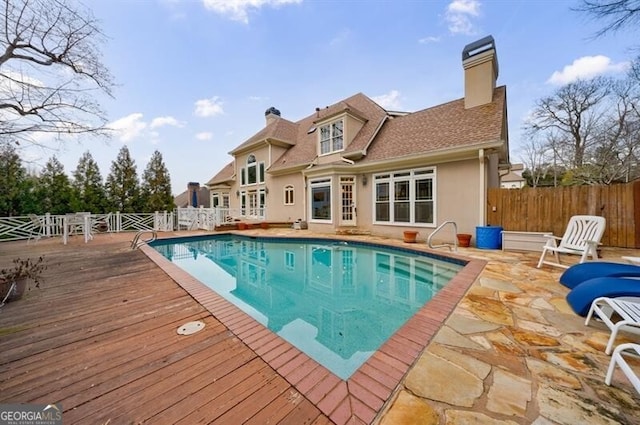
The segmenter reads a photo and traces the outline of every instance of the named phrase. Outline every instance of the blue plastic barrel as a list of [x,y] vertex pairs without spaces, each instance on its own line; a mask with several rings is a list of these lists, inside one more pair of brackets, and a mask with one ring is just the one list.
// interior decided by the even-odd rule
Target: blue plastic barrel
[[476,247],[482,249],[501,249],[502,242],[501,233],[504,227],[498,226],[476,226]]

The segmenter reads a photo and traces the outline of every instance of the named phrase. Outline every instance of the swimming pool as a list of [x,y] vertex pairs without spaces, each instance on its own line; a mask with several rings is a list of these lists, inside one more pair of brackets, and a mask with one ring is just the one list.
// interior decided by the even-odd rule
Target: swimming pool
[[150,245],[166,258],[193,276],[341,378],[346,380],[363,363],[400,327],[453,277],[463,266],[465,262],[430,256],[409,250],[395,249],[373,244],[322,239],[256,238],[235,235],[217,235],[156,241]]

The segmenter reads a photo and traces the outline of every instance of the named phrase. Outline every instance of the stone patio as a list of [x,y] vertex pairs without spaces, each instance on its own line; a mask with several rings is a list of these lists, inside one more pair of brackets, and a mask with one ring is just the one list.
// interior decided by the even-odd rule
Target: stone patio
[[[569,290],[557,282],[562,269],[545,266],[541,269],[534,268],[540,254],[471,249],[460,249],[461,254],[487,260],[488,265],[404,379],[377,422],[381,425],[404,424],[537,424],[640,424],[640,397],[619,370],[615,372],[612,387],[605,386],[604,379],[610,358],[604,352],[609,333],[605,326],[594,322],[588,327],[584,325],[584,319],[573,312],[564,299]],[[603,258],[619,262],[622,255],[637,255],[637,250],[604,249]],[[635,335],[623,333],[618,342],[640,340]]]

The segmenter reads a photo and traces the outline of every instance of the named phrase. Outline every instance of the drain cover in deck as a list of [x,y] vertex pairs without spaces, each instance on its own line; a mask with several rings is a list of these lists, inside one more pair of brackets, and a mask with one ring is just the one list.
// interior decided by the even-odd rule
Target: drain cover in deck
[[200,321],[193,321],[187,323],[183,325],[178,328],[177,333],[183,335],[190,335],[195,333],[201,330],[205,327],[204,323]]

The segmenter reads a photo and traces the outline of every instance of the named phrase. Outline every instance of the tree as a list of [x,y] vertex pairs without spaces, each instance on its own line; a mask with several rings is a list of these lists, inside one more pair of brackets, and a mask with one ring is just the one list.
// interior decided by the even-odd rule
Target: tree
[[140,197],[140,192],[136,167],[135,163],[131,157],[127,146],[123,146],[119,152],[116,160],[112,162],[110,173],[107,177],[105,186],[109,205],[112,210],[122,212],[139,212]]
[[170,175],[163,161],[161,153],[156,150],[153,154],[143,173],[142,180],[142,197],[143,201],[142,212],[168,211],[172,211],[174,207],[174,201],[171,188]]
[[101,213],[105,211],[106,198],[106,194],[99,168],[89,151],[86,151],[79,160],[77,167],[73,174],[74,179],[72,184],[75,193],[74,200],[76,201],[72,208],[76,211],[88,211],[94,213]]
[[1,11],[0,16],[0,110],[3,118],[0,122],[0,134],[6,139],[12,137],[16,142],[23,141],[36,144],[36,135],[46,133],[59,137],[65,134],[105,134],[106,117],[96,99],[100,92],[110,96],[113,85],[112,76],[102,62],[99,45],[104,39],[97,22],[88,9],[81,7],[79,3],[65,0],[0,0]]
[[559,157],[563,159],[567,167],[576,168],[582,166],[588,149],[594,145],[593,132],[602,116],[602,112],[598,107],[602,107],[602,101],[609,93],[610,82],[603,78],[595,78],[591,80],[579,80],[561,87],[554,94],[538,101],[531,117],[526,124],[527,129],[534,134],[545,133],[555,141],[554,149],[559,153]]
[[540,149],[553,153],[555,176],[558,170],[563,170],[562,184],[609,184],[617,182],[626,182],[640,177],[638,166],[638,151],[640,147],[640,117],[638,105],[640,104],[640,85],[637,75],[639,57],[634,63],[626,77],[616,81],[599,77],[591,80],[570,83],[558,89],[555,93],[539,101],[525,127],[532,139],[547,140]]
[[36,193],[43,212],[48,212],[55,215],[64,214],[72,212],[72,203],[73,197],[72,190],[69,178],[65,172],[64,167],[57,158],[54,156],[49,159],[44,168],[39,179],[39,184]]
[[0,186],[2,189],[0,192],[0,216],[7,217],[21,214],[21,207],[22,191],[25,178],[25,170],[22,166],[21,160],[14,147],[9,144],[2,144],[0,147]]
[[598,37],[610,32],[616,32],[626,27],[637,28],[637,24],[640,23],[640,0],[583,0],[581,4],[575,10],[585,13],[595,19],[602,19],[607,21],[602,29],[597,32]]

